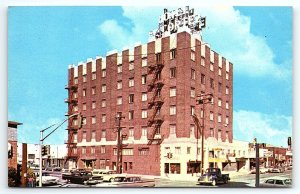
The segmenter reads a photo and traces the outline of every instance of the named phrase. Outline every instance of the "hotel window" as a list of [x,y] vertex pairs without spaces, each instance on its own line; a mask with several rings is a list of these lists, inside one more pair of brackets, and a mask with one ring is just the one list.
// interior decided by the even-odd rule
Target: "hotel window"
[[129,162],[129,169],[133,169],[133,162]]
[[122,155],[126,156],[127,155],[133,155],[133,148],[123,148],[122,153]]
[[222,90],[222,83],[219,82],[218,85],[218,92],[220,92],[221,94]]
[[142,61],[142,67],[148,66],[147,65],[147,58],[143,58]]
[[117,66],[117,73],[121,73],[122,71],[122,64],[121,64]]
[[83,91],[82,95],[85,96],[86,96],[86,89],[83,89]]
[[204,115],[203,110],[201,107],[200,114],[200,118],[203,118]]
[[149,155],[149,152],[150,154],[149,148],[140,148],[139,151],[139,155]]
[[122,89],[122,81],[120,80],[121,81],[117,81],[117,89]]
[[131,110],[130,109],[128,119],[131,120],[135,119],[134,118],[134,112],[135,111]]
[[95,109],[96,107],[96,102],[94,100],[92,103],[92,109]]
[[102,86],[102,93],[105,93],[106,91],[106,85],[104,83]]
[[74,106],[73,107],[73,112],[77,112],[78,110],[78,106],[76,105]]
[[78,120],[77,119],[73,119],[72,125],[77,126],[78,124]]
[[83,82],[86,82],[87,80],[87,76],[85,75],[83,75]]
[[156,131],[155,135],[160,135],[161,133],[161,127],[159,126]]
[[229,87],[227,85],[226,88],[225,94],[228,95],[229,93]]
[[75,77],[74,80],[74,84],[78,84],[78,77]]
[[121,105],[122,103],[122,97],[120,96],[118,97],[117,98],[117,105]]
[[214,129],[212,128],[210,128],[210,137],[214,137]]
[[193,106],[191,106],[191,115],[194,115],[195,113],[195,107]]
[[134,62],[130,62],[129,65],[129,70],[134,70]]
[[214,81],[211,77],[210,79],[210,86],[213,90],[214,88]]
[[214,71],[214,64],[212,63],[210,63],[210,71]]
[[91,139],[94,140],[96,139],[96,131],[92,131],[91,135]]
[[102,72],[102,76],[103,78],[106,77],[106,69],[103,69]]
[[133,137],[134,135],[134,130],[135,129],[131,128],[129,130],[129,137]]
[[204,66],[205,66],[205,61],[204,57],[201,57],[201,65]]
[[176,96],[176,87],[171,87],[170,90],[170,97],[172,97]]
[[176,49],[171,49],[170,52],[170,59],[174,59],[176,56]]
[[194,98],[195,98],[195,88],[191,88],[191,97]]
[[101,107],[106,107],[106,100],[104,98],[101,102]]
[[134,78],[130,78],[129,81],[129,87],[133,87],[134,85]]
[[175,78],[176,76],[176,67],[172,67],[174,68],[170,68],[170,78]]
[[105,146],[101,146],[100,149],[100,153],[102,154],[106,153],[106,151]]
[[176,125],[175,124],[171,124],[170,127],[170,134],[176,134]]
[[142,101],[147,101],[147,93],[142,93]]
[[191,152],[191,147],[187,147],[187,154],[190,154]]
[[181,154],[181,147],[175,147],[175,154]]
[[78,93],[76,92],[73,93],[73,98],[77,99],[78,97]]
[[146,81],[147,75],[142,75],[142,85],[146,84]]
[[170,115],[176,115],[176,106],[172,105],[171,107],[170,105]]
[[147,110],[142,110],[142,118],[147,118]]
[[96,73],[94,71],[92,74],[92,80],[95,80],[96,78]]
[[92,116],[92,124],[95,124],[96,122],[96,116]]
[[221,123],[222,121],[222,115],[220,114],[218,114],[218,122]]
[[222,70],[219,66],[218,75],[221,76],[222,76]]
[[96,93],[96,87],[92,87],[92,95],[95,95]]
[[106,114],[102,114],[102,121],[103,123],[106,122]]
[[142,136],[147,136],[147,127],[142,127]]
[[191,69],[191,79],[194,80],[195,80],[195,75],[196,77],[195,70],[193,69]]
[[86,103],[83,103],[82,105],[82,109],[85,110],[87,109]]
[[73,148],[73,154],[77,154],[77,148]]
[[226,109],[229,109],[229,104],[227,100],[226,103]]
[[227,141],[229,138],[229,133],[230,132],[226,131],[226,136],[225,137]]
[[102,130],[101,137],[102,138],[106,138],[106,130]]
[[157,53],[156,56],[156,62],[161,62],[161,53]]
[[212,97],[211,99],[211,103],[213,106],[214,102],[214,97]]
[[130,105],[132,103],[134,103],[134,94],[129,94],[129,101]]
[[82,117],[82,125],[86,125],[87,124],[87,120],[86,117]]
[[213,121],[214,117],[213,112],[210,112],[210,120]]
[[82,134],[82,140],[84,140],[85,142],[86,138],[86,133],[85,130]]
[[74,133],[73,136],[73,143],[77,143],[77,139],[78,137],[77,133]]
[[218,131],[218,139],[221,140],[221,137],[222,133],[220,129]]
[[82,147],[82,154],[86,154],[86,147]]
[[95,146],[91,147],[91,154],[95,154],[95,147],[93,147]]
[[229,74],[230,73],[226,72],[226,80],[229,80]]
[[225,124],[228,125],[229,123],[229,117],[227,115],[225,119]]
[[191,51],[191,60],[195,61],[195,52],[193,51]]
[[203,74],[201,74],[201,84],[205,84],[205,75]]
[[218,100],[218,106],[221,107],[222,105],[222,101],[220,97]]

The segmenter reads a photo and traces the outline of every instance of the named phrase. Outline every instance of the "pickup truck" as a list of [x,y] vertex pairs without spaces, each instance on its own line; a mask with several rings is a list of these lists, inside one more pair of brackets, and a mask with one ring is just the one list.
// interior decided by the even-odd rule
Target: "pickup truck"
[[72,172],[71,176],[69,177],[69,181],[72,183],[80,184],[84,184],[84,182],[90,179],[91,177],[92,179],[92,173],[87,171],[88,172],[84,172],[74,171],[76,172]]
[[230,179],[229,174],[221,174],[221,170],[218,168],[207,168],[204,175],[203,173],[203,175],[199,177],[198,182],[200,184],[211,184],[213,186],[221,182],[225,184],[227,184]]

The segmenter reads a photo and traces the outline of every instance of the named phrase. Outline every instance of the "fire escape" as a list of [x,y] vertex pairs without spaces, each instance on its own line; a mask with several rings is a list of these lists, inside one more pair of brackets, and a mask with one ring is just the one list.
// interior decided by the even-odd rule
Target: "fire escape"
[[[79,130],[78,116],[77,116],[70,118],[68,121],[68,126],[66,130],[68,130],[68,140],[64,143],[67,144],[67,156],[65,162],[65,163],[70,160],[75,162],[76,163],[77,163],[78,157],[77,153],[73,150],[77,148],[77,141],[78,140],[74,139],[74,134],[77,134],[78,128]],[[68,103],[68,111],[65,116],[69,116],[75,113],[78,113],[78,100],[76,95],[75,97],[75,92],[77,96],[78,85],[73,83],[70,83],[69,85],[64,88],[68,90],[68,99],[65,100],[66,103]]]
[[152,76],[152,79],[150,79],[150,83],[148,85],[148,93],[152,92],[152,98],[149,100],[148,105],[148,110],[151,110],[152,113],[148,121],[148,127],[152,127],[152,129],[149,136],[148,137],[148,145],[155,144],[159,145],[163,141],[163,137],[161,137],[160,132],[161,126],[164,121],[164,117],[161,114],[161,108],[164,103],[164,100],[161,95],[161,91],[163,86],[164,86],[164,82],[161,78],[161,72],[164,66],[160,59],[161,59],[160,53],[156,55],[156,63],[148,66],[148,75]]

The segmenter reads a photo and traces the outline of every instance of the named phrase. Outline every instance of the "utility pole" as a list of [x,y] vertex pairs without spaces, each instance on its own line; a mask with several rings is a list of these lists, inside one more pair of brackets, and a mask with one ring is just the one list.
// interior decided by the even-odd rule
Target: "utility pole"
[[259,187],[260,170],[259,169],[260,164],[259,149],[259,144],[257,142],[256,138],[254,138],[254,143],[256,154],[256,178],[255,187]]
[[122,131],[121,123],[121,119],[123,119],[126,117],[122,117],[122,112],[121,112],[117,114],[115,118],[116,123],[117,127],[117,165],[116,163],[117,167],[117,173],[121,174],[122,172],[122,140],[123,138],[121,136],[121,129]]
[[[202,122],[201,133],[201,164],[201,175],[205,174],[204,173],[204,137],[205,121],[205,104],[210,103],[211,103],[213,96],[214,95],[210,93],[206,94],[205,93],[198,96],[200,97],[197,101],[198,104],[202,104],[203,108]],[[207,150],[208,152],[208,148],[207,146]],[[197,132],[198,134],[198,131]]]

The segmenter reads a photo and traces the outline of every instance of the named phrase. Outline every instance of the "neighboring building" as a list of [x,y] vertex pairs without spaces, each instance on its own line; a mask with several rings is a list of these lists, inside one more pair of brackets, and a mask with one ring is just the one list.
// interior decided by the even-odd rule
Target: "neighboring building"
[[[134,173],[159,175],[165,172],[165,166],[168,162],[165,157],[165,147],[169,146],[174,155],[180,155],[190,149],[190,153],[195,155],[196,146],[201,149],[201,138],[199,137],[197,145],[197,131],[191,115],[196,114],[202,122],[203,115],[205,122],[204,131],[205,143],[210,137],[222,145],[232,143],[233,139],[232,128],[232,86],[233,68],[231,63],[219,54],[211,49],[209,45],[204,42],[199,35],[192,34],[189,29],[183,28],[176,33],[165,33],[161,38],[157,38],[143,45],[138,45],[131,49],[124,50],[120,53],[113,51],[108,53],[106,57],[98,57],[94,60],[89,58],[85,64],[81,62],[76,66],[69,66],[68,84],[66,88],[68,92],[68,115],[80,112],[83,116],[83,128],[78,130],[79,120],[75,117],[70,119],[68,125],[68,158],[70,167],[86,168],[84,167],[116,169],[117,155],[117,138],[115,116],[121,113],[126,118],[121,121],[122,134],[127,134],[122,143],[127,145],[123,150],[122,165],[123,173]],[[183,158],[175,167],[168,166],[169,169],[174,168],[179,172],[187,171],[187,162],[194,163],[195,171],[200,165],[199,159],[192,157]],[[197,95],[212,93],[213,97],[212,103],[205,104],[205,112],[203,113],[203,105],[196,105]],[[206,145],[205,149],[210,149],[210,145]],[[224,165],[224,161],[219,161]]]
[[22,125],[22,123],[20,123],[13,121],[8,121],[8,167],[12,167],[16,169],[17,169],[17,155],[18,145],[17,136],[18,132],[17,131],[18,125]]

